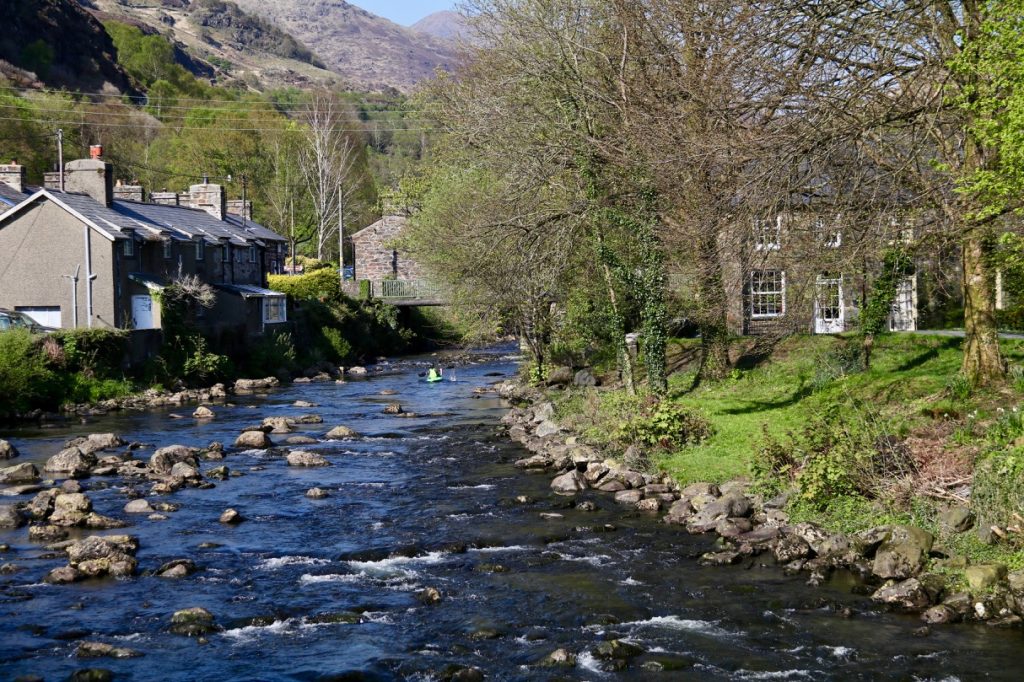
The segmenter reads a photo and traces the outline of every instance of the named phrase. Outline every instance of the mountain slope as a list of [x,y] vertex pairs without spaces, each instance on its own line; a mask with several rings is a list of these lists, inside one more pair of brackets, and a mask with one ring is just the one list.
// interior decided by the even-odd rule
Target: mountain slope
[[465,18],[457,12],[448,10],[436,12],[425,17],[410,27],[415,32],[432,36],[441,40],[453,42],[468,38],[470,29]]
[[452,68],[456,57],[453,45],[448,41],[395,24],[342,0],[235,0],[243,9],[267,18],[307,45],[327,66],[361,89],[380,90],[390,87],[403,91],[411,90],[417,82],[431,77],[436,68]]
[[[4,0],[0,5],[0,13],[3,17],[3,30],[0,34],[0,59],[34,74],[40,82],[50,86],[66,87],[73,90],[102,90],[112,88],[122,92],[133,92],[129,77],[117,63],[115,47],[99,22],[72,0]],[[14,73],[7,73],[17,81],[25,79]]]

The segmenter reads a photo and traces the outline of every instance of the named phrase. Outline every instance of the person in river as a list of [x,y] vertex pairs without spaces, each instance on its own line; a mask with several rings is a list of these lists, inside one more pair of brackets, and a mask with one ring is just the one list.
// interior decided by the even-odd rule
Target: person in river
[[432,366],[429,370],[427,376],[427,381],[433,382],[434,381],[440,381],[443,377],[443,370],[437,366]]

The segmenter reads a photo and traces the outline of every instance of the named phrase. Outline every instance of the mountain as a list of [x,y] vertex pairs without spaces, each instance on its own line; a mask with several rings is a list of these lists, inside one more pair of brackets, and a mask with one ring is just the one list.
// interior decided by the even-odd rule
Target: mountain
[[450,41],[398,25],[342,0],[236,0],[237,4],[245,10],[266,18],[308,46],[329,68],[360,89],[375,91],[391,88],[408,92],[420,81],[431,77],[437,68],[451,68],[456,62],[456,50]]
[[129,77],[117,63],[113,42],[100,23],[72,0],[3,0],[0,4],[0,12],[4,19],[4,29],[0,37],[0,73],[21,85],[42,84],[76,90],[108,90],[112,88],[121,92],[134,92]]
[[109,0],[78,0],[99,20],[107,22],[112,20],[135,25],[145,33],[160,33],[167,37],[174,45],[179,62],[197,76],[205,78],[213,77],[222,82],[240,82],[256,87],[331,85],[347,84],[346,79],[326,68],[308,46],[269,20],[245,11],[233,2],[222,0]]
[[436,12],[425,17],[410,27],[415,32],[432,36],[445,41],[456,42],[469,36],[470,28],[465,17],[457,12],[448,10]]

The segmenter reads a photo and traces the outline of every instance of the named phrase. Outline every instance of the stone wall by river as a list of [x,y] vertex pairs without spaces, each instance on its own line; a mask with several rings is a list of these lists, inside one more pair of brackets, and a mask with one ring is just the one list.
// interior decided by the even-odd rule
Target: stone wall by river
[[[568,497],[551,491],[551,474],[528,473],[514,464],[535,454],[510,441],[501,421],[510,407],[490,387],[516,370],[503,348],[455,369],[454,381],[426,385],[417,376],[423,367],[410,362],[343,383],[297,384],[209,405],[213,418],[197,419],[180,407],[93,417],[88,423],[0,432],[21,454],[3,465],[30,464],[39,468],[77,437],[111,432],[121,439],[72,444],[80,453],[102,444],[84,463],[65,455],[72,476],[43,473],[42,490],[1,497],[29,526],[0,530],[0,678],[66,679],[80,669],[106,670],[117,680],[495,679],[1015,679],[1021,634],[977,625],[934,627],[922,638],[918,618],[890,613],[850,590],[856,583],[840,572],[812,589],[805,575],[786,575],[769,554],[724,567],[703,565],[700,557],[724,551],[712,535],[692,535],[589,485]],[[669,484],[651,480],[642,494],[671,508]],[[265,422],[281,433],[248,430],[253,440],[234,445],[241,433]],[[69,585],[46,577],[65,570]]]

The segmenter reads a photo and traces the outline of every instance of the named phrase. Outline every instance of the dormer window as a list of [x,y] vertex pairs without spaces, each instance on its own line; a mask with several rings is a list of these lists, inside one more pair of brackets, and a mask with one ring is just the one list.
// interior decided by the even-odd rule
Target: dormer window
[[772,219],[764,218],[755,218],[753,225],[755,249],[759,251],[766,251],[779,250],[781,246],[781,215]]
[[163,242],[163,257],[166,259],[172,259],[172,242],[168,239]]
[[130,235],[127,240],[123,242],[123,256],[127,258],[134,257],[134,240]]
[[205,259],[205,240],[199,239],[195,244],[195,261],[201,261]]
[[822,217],[817,217],[814,222],[814,232],[818,242],[827,248],[837,248],[841,246],[842,242],[842,237],[838,219],[831,222]]

